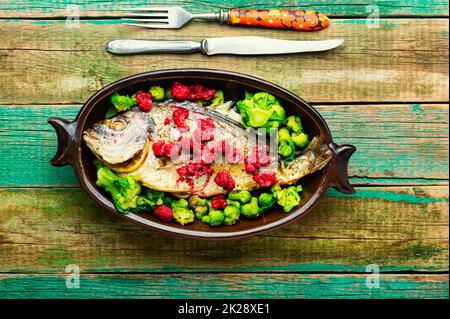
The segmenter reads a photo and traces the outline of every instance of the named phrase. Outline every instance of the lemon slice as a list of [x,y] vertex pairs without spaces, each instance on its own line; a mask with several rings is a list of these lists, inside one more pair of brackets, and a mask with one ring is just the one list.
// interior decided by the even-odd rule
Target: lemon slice
[[134,171],[138,169],[144,162],[148,154],[149,148],[150,143],[148,139],[147,140],[146,144],[143,150],[139,152],[136,156],[129,160],[124,163],[116,164],[108,164],[107,166],[117,173],[129,173]]

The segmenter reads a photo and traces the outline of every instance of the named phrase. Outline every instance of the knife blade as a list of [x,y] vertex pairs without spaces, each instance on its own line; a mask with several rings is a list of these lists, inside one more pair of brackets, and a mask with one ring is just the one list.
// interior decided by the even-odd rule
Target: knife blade
[[226,54],[239,55],[267,55],[325,51],[335,48],[341,45],[345,41],[341,39],[306,41],[285,40],[252,36],[242,36],[239,37],[206,38],[200,42],[190,41],[154,40],[114,40],[108,43],[106,48],[108,52],[119,55],[125,55],[151,53],[188,53],[201,52],[208,55]]

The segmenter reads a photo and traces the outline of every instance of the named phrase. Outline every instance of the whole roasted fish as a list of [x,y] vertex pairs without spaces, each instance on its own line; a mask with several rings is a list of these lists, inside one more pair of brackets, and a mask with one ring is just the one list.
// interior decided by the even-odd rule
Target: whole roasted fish
[[[240,115],[229,107],[230,103],[218,106],[213,110],[203,107],[191,102],[177,102],[171,100],[158,103],[154,103],[151,111],[146,113],[141,111],[136,107],[113,118],[104,120],[94,125],[83,133],[83,137],[90,150],[107,166],[124,176],[130,175],[146,187],[179,195],[186,194],[197,194],[207,197],[226,192],[223,188],[215,183],[216,173],[226,171],[231,175],[235,182],[235,190],[252,190],[262,187],[254,179],[252,174],[246,172],[243,158],[250,155],[252,151],[261,144],[259,139],[250,138],[249,130],[245,129],[240,122]],[[156,156],[152,150],[154,144],[162,141],[168,144],[178,144],[182,141],[188,139],[194,140],[203,120],[213,122],[213,140],[205,142],[203,146],[216,145],[218,141],[225,141],[230,149],[238,150],[242,157],[239,161],[216,160],[209,164],[212,174],[200,174],[190,179],[180,177],[180,168],[185,167],[194,161],[191,154],[184,151],[176,156],[169,158]],[[323,168],[332,157],[332,152],[324,143],[322,137],[314,137],[308,147],[297,157],[286,165],[281,162],[272,159],[264,169],[275,172],[277,183],[284,185],[294,183],[303,177]],[[187,129],[182,129],[174,123],[173,116],[175,109],[183,109],[189,111],[185,121]]]

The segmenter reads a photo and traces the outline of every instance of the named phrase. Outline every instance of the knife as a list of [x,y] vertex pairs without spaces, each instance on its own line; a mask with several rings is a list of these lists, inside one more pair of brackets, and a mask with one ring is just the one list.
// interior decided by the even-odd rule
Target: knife
[[326,51],[340,46],[345,41],[341,39],[306,41],[284,40],[252,36],[242,36],[239,37],[206,38],[200,42],[190,41],[150,40],[114,40],[108,43],[106,48],[108,52],[119,55],[125,55],[149,53],[188,53],[201,52],[208,55],[224,54],[243,55],[266,55]]

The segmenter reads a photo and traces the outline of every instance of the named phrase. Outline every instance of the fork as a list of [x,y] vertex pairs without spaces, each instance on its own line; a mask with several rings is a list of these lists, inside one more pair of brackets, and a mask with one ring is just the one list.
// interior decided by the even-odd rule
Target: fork
[[218,12],[214,13],[205,13],[193,14],[180,7],[166,6],[147,6],[149,7],[129,8],[124,8],[125,11],[130,11],[132,16],[142,17],[140,18],[123,18],[122,20],[134,21],[131,23],[125,23],[128,25],[147,28],[160,28],[177,29],[182,27],[194,19],[199,19],[234,25],[242,25],[254,27],[260,27],[286,29],[306,31],[313,31],[320,30],[326,27],[330,24],[329,18],[325,14],[310,10],[289,10],[285,9],[279,10],[272,9],[268,10],[247,9],[234,9],[226,10],[222,9]]

